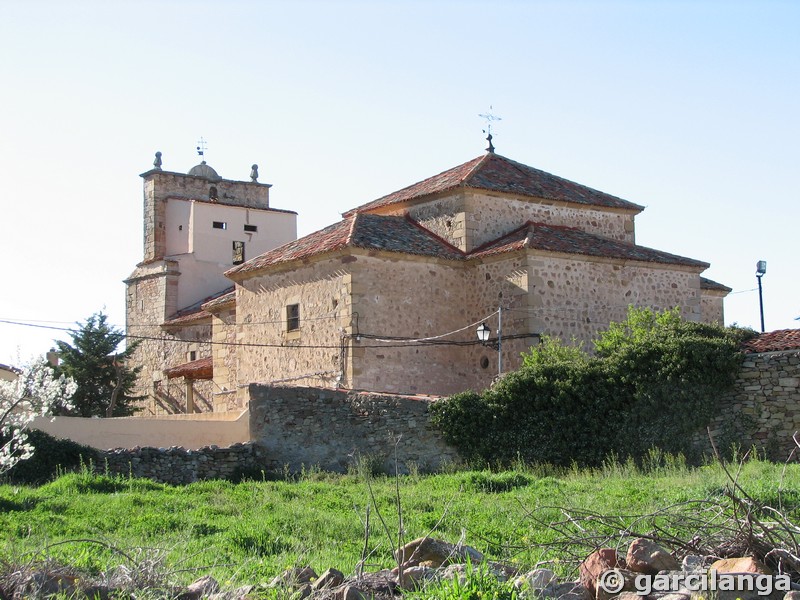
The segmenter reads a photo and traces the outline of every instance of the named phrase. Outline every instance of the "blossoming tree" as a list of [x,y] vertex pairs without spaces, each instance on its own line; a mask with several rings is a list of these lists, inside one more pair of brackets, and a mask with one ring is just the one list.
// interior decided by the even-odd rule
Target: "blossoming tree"
[[25,432],[36,416],[49,416],[55,408],[70,409],[70,399],[78,387],[73,380],[64,376],[56,377],[47,363],[43,360],[38,360],[25,367],[15,381],[0,381],[0,474],[5,473],[19,462],[32,457],[34,447],[27,441],[28,437]]

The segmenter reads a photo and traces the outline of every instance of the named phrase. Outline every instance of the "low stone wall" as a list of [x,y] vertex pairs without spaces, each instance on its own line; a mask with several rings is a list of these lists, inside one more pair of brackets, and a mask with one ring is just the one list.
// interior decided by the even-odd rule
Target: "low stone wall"
[[438,470],[445,464],[459,460],[457,451],[445,443],[438,432],[430,425],[428,408],[435,399],[427,397],[395,395],[305,387],[281,387],[253,384],[249,386],[250,426],[251,439],[262,446],[270,461],[297,471],[303,467],[318,466],[324,470],[344,472],[357,460],[368,460],[370,464],[387,472],[394,472],[395,447],[400,472],[405,473],[415,468],[423,472]]
[[[733,390],[722,399],[716,416],[710,425],[712,435],[719,446],[726,447],[736,442],[744,451],[754,447],[764,451],[769,458],[776,460],[786,460],[792,450],[796,448],[791,436],[800,429],[800,350],[747,355]],[[705,433],[697,437],[700,442]]]
[[192,450],[179,447],[117,449],[98,452],[97,470],[120,475],[151,479],[158,482],[174,484],[185,484],[208,479],[233,479],[244,473],[257,477],[260,470],[266,470],[270,463],[262,448],[256,444],[250,442],[235,444],[225,448],[213,446]]

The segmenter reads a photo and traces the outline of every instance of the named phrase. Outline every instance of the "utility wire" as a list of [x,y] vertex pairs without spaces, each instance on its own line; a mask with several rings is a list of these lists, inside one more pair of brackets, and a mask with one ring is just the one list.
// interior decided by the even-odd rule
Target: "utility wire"
[[[163,342],[184,343],[195,343],[231,347],[285,348],[290,349],[336,349],[341,350],[341,344],[329,345],[319,344],[315,345],[241,342],[219,342],[211,340],[187,340],[155,336],[133,335],[122,334],[123,338],[131,340],[147,340]],[[374,348],[378,349],[393,348],[406,348],[416,346],[450,345],[457,346],[473,346],[480,345],[480,340],[468,341],[450,341],[433,339],[434,340],[411,343],[391,340],[387,343],[373,344],[357,344],[357,348]],[[13,321],[5,319],[0,319],[0,323],[36,328],[76,333],[76,330],[67,328],[33,324]],[[504,335],[504,339],[513,339],[531,337],[535,338],[536,334],[517,334],[515,335]],[[368,334],[360,334],[360,336],[369,339],[376,337]],[[351,339],[359,336],[355,334],[347,334]]]

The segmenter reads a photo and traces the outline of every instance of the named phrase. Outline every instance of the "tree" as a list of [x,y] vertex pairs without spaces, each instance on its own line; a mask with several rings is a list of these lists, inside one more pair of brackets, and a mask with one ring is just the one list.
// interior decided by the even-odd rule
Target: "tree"
[[74,381],[62,375],[56,376],[43,359],[39,359],[23,369],[16,381],[0,381],[0,474],[5,473],[19,462],[31,457],[35,448],[28,442],[27,430],[34,417],[50,415],[56,407],[71,409],[70,399],[77,387]]
[[77,330],[70,333],[72,344],[62,341],[56,341],[59,353],[59,365],[55,368],[56,374],[63,374],[74,379],[77,384],[77,390],[72,400],[73,407],[68,410],[60,410],[59,414],[87,417],[102,417],[129,416],[138,410],[134,403],[142,397],[132,395],[139,367],[131,369],[125,364],[137,347],[138,342],[130,343],[123,352],[116,350],[125,338],[125,334],[107,322],[107,316],[101,311],[88,318]]

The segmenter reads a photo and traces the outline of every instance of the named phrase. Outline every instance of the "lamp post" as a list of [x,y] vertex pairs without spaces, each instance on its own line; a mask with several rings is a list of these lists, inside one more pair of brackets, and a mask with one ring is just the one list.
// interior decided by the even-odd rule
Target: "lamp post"
[[476,331],[478,339],[482,345],[490,347],[498,351],[498,375],[502,375],[502,306],[498,310],[498,320],[497,339],[493,341],[489,341],[490,330],[486,323],[484,322],[479,325]]
[[764,316],[763,301],[762,286],[761,280],[762,276],[766,273],[766,261],[760,259],[757,263],[757,267],[756,274],[758,283],[759,299],[760,310],[761,332],[764,333],[765,331]]

